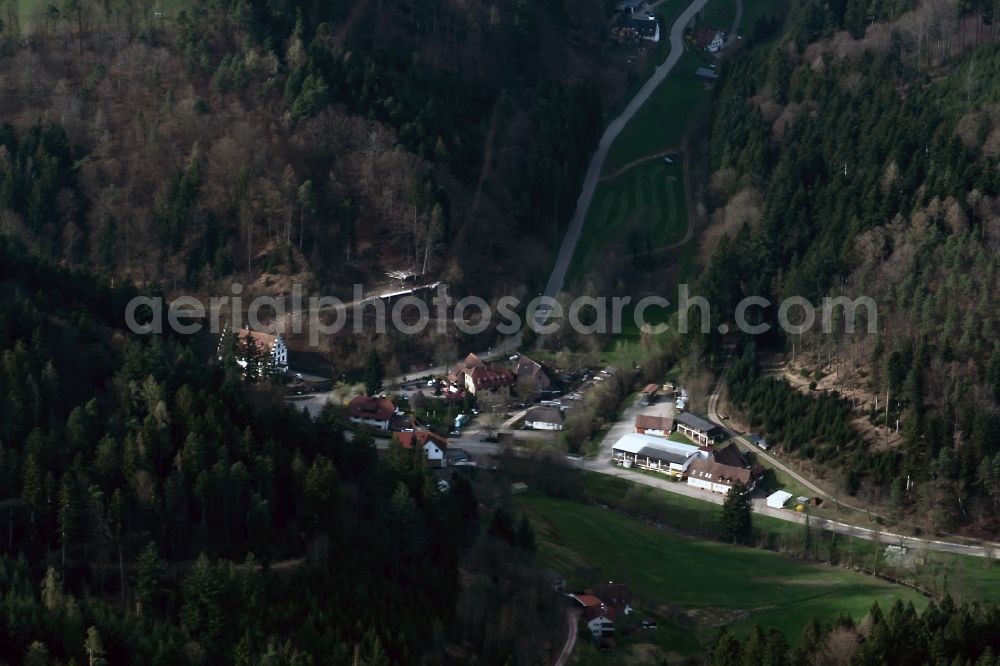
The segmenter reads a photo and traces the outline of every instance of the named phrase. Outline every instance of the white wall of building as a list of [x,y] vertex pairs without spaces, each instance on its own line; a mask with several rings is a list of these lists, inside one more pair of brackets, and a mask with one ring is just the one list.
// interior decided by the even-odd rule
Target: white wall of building
[[563,424],[559,423],[552,423],[541,421],[526,421],[525,425],[530,428],[540,430],[548,430],[557,431],[563,429]]
[[428,461],[436,463],[440,466],[444,466],[443,462],[445,457],[444,451],[433,441],[429,439],[424,446],[424,451]]

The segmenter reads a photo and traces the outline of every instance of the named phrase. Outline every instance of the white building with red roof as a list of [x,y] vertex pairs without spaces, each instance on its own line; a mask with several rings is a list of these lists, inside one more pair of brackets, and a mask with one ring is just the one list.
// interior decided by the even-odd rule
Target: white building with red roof
[[422,450],[429,464],[433,466],[442,467],[447,466],[445,455],[447,448],[447,439],[427,430],[413,430],[393,433],[393,437],[407,450],[418,449]]
[[348,417],[351,422],[384,431],[388,431],[395,412],[395,404],[387,398],[363,396],[355,396],[347,406]]

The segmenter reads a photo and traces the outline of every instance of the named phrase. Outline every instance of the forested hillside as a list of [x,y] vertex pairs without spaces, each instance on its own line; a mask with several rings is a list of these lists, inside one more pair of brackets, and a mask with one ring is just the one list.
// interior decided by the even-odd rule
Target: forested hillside
[[0,227],[46,257],[170,289],[203,289],[234,277],[265,291],[287,292],[289,277],[333,293],[356,281],[372,286],[390,269],[448,278],[458,287],[475,279],[483,295],[544,277],[549,252],[571,212],[586,159],[601,127],[603,105],[615,102],[627,82],[601,49],[607,8],[590,0],[569,10],[560,3],[252,2],[185,0],[160,13],[147,4],[82,2],[67,4],[4,3],[0,28],[0,126],[0,183],[20,183],[22,196],[0,189]]
[[757,626],[742,640],[722,629],[708,661],[713,666],[736,666],[740,664],[793,664],[797,666],[832,663],[849,663],[863,666],[889,663],[900,664],[957,663],[991,666],[997,663],[1000,646],[993,628],[999,619],[997,607],[983,608],[977,605],[958,605],[948,596],[939,603],[931,603],[920,613],[910,604],[896,603],[886,612],[877,603],[860,623],[855,623],[851,618],[843,617],[831,625],[825,626],[814,620],[807,625],[794,648],[789,650],[789,640],[773,627],[766,632]]
[[[331,414],[314,421],[286,407],[262,384],[243,384],[234,361],[205,367],[186,340],[154,337],[140,342],[120,330],[125,300],[134,293],[40,261],[15,242],[0,240],[0,497],[4,536],[0,541],[0,663],[218,664],[309,664],[464,663],[468,651],[493,664],[549,650],[549,620],[561,627],[562,617],[531,570],[531,529],[496,509],[489,530],[480,530],[478,502],[467,479],[455,475],[445,490],[430,475],[421,457],[396,448],[380,461],[368,437],[346,438]],[[464,610],[488,607],[506,621]],[[512,562],[521,567],[498,574]]]
[[[1000,352],[997,347],[1000,226],[1000,177],[996,165],[1000,141],[1000,47],[990,41],[996,31],[985,6],[926,2],[908,6],[881,6],[872,26],[851,24],[852,2],[840,16],[836,7],[806,1],[795,3],[784,33],[770,43],[728,63],[718,95],[712,135],[713,179],[725,232],[700,283],[721,322],[745,294],[761,294],[773,301],[798,294],[818,304],[823,295],[873,296],[878,305],[878,335],[867,335],[863,309],[855,333],[846,333],[839,318],[832,333],[770,334],[749,345],[730,373],[730,390],[755,425],[774,435],[783,448],[815,461],[818,470],[844,470],[837,484],[943,529],[993,523],[1000,500]],[[758,381],[756,353],[778,349],[810,385],[833,391],[811,406],[803,404],[784,380]],[[776,306],[761,314],[766,321],[776,323]],[[710,350],[722,339],[707,340]]]

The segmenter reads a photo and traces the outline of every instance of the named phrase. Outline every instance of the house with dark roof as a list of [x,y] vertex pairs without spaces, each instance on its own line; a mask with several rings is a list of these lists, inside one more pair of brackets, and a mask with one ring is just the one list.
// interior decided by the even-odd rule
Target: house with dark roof
[[715,53],[725,47],[725,33],[714,28],[706,26],[699,26],[691,32],[690,37],[696,49],[706,51],[711,53]]
[[750,464],[747,458],[737,445],[731,443],[725,447],[712,449],[712,457],[718,463],[734,467],[749,468]]
[[564,416],[563,411],[556,407],[543,406],[530,409],[525,413],[524,422],[525,427],[540,430],[554,430],[556,431],[564,429]]
[[519,385],[533,385],[535,392],[546,390],[551,386],[551,381],[544,369],[543,365],[531,359],[525,355],[521,354],[518,358],[514,369],[514,373]]
[[742,483],[749,492],[753,491],[763,476],[764,470],[760,465],[752,465],[734,443],[720,449],[704,446],[688,465],[686,472],[687,481],[689,485],[714,492],[727,493],[736,482]]
[[651,383],[646,385],[640,393],[640,402],[644,405],[649,405],[656,401],[659,384]]
[[384,431],[388,431],[395,412],[395,404],[387,398],[383,398],[364,396],[355,396],[347,406],[348,417],[351,422]]
[[612,38],[620,42],[645,40],[655,42],[660,41],[660,28],[659,23],[655,16],[640,16],[624,12],[616,15],[612,23],[611,32]]
[[429,465],[439,467],[444,467],[448,464],[446,456],[448,443],[445,438],[427,430],[413,430],[394,433],[393,437],[407,450],[419,449],[423,451]]
[[694,442],[705,445],[712,444],[725,438],[725,431],[718,425],[699,415],[689,412],[683,412],[674,419],[674,429],[687,437]]
[[646,0],[622,0],[615,8],[616,12],[631,14],[640,14],[648,11],[648,6]]
[[737,482],[742,483],[749,492],[753,491],[763,474],[763,468],[759,467],[752,469],[737,468],[718,463],[709,458],[705,459],[697,458],[690,463],[686,472],[688,485],[725,494]]
[[661,437],[665,437],[671,433],[673,423],[671,417],[655,415],[640,414],[635,417],[634,431],[635,433]]

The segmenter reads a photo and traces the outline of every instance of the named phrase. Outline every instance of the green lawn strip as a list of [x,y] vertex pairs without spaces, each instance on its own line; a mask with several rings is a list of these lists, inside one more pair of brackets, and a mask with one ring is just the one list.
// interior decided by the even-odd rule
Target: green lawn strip
[[[619,342],[630,343],[638,343],[641,338],[641,332],[635,318],[637,308],[633,302],[622,309],[622,324],[620,333],[609,339],[606,350],[612,350]],[[642,321],[651,325],[656,325],[666,323],[669,317],[669,310],[659,306],[651,305],[642,312]]]
[[633,167],[613,180],[599,182],[587,216],[566,279],[571,282],[587,274],[592,266],[610,251],[635,252],[655,251],[683,238],[686,231],[687,213],[683,187],[683,167],[679,164],[668,164],[661,160],[655,159]]
[[755,622],[765,627],[776,626],[794,641],[812,616],[831,622],[842,612],[860,620],[876,600],[886,608],[897,598],[923,607],[927,600],[909,589],[843,569],[819,565],[772,552],[690,539],[652,526],[609,509],[529,493],[519,499],[543,525],[539,536],[541,557],[546,564],[567,574],[578,585],[591,581],[612,580],[627,583],[636,597],[636,608],[652,610],[681,607],[696,612],[696,637],[703,646],[716,626],[723,624],[735,631],[746,631]]
[[[809,547],[805,547],[806,529],[803,525],[763,515],[754,514],[754,529],[757,539],[773,548],[785,549],[798,553],[808,550],[809,556],[815,559],[829,559],[869,571],[876,570],[927,590],[938,596],[949,593],[959,601],[977,600],[983,603],[1000,603],[1000,551],[991,559],[922,550],[911,553],[919,560],[915,566],[902,568],[889,566],[885,561],[886,545],[815,529],[811,530]],[[583,472],[583,500],[627,511],[688,535],[714,539],[721,533],[719,505],[634,483],[626,479],[590,472]]]
[[[619,105],[608,110],[607,115],[608,120],[618,115],[652,75],[655,69],[666,60],[670,50],[669,32],[673,24],[687,6],[686,0],[668,0],[657,7],[656,15],[660,25],[661,36],[660,41],[654,44],[647,42],[642,42],[642,49],[652,49],[653,53],[644,66],[640,71],[629,73],[629,83]],[[623,45],[617,49],[623,54],[629,53],[636,47],[629,45]]]
[[710,98],[705,83],[695,77],[696,70],[709,62],[706,54],[686,50],[671,73],[657,88],[617,137],[609,152],[603,168],[603,174],[612,173],[628,163],[645,156],[678,148],[696,109]]
[[696,444],[683,434],[677,431],[670,433],[667,439],[674,442],[689,445],[695,446]]

